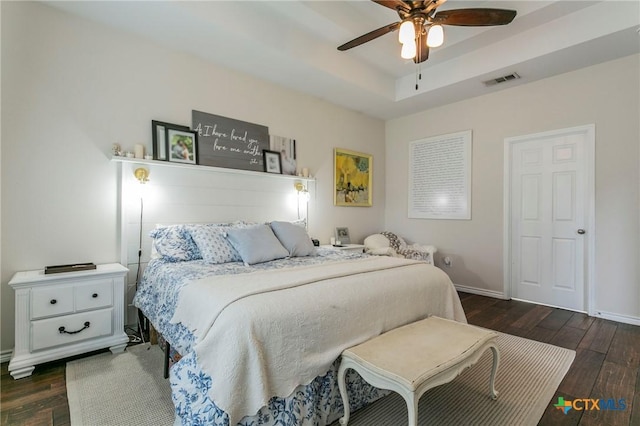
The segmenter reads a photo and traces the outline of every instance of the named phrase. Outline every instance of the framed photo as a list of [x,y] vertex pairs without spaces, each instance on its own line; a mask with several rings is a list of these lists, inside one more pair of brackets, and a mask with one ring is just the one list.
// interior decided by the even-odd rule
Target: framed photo
[[334,151],[334,205],[339,206],[347,206],[368,207],[372,206],[372,155],[347,150],[336,148]]
[[340,245],[351,244],[350,239],[349,231],[347,227],[336,227],[335,232],[335,236],[336,242],[340,241]]
[[274,135],[270,135],[270,150],[280,152],[281,158],[282,174],[289,175],[296,175],[297,171],[296,154],[296,140],[289,138]]
[[184,126],[153,120],[152,121],[152,130],[153,152],[153,160],[159,160],[168,161],[167,153],[166,132],[166,128],[169,127],[175,129],[186,131],[190,130],[188,126]]
[[282,174],[282,170],[281,157],[280,152],[267,150],[263,150],[264,162],[264,171],[270,173]]
[[175,162],[191,164],[197,164],[196,151],[197,153],[197,133],[189,130],[182,130],[166,126],[166,143],[168,160],[171,162]]

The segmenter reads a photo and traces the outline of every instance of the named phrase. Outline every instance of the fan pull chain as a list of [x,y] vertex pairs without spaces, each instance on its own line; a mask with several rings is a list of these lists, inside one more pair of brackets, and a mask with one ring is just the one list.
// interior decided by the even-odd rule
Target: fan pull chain
[[415,90],[418,91],[419,87],[418,81],[422,78],[421,72],[422,56],[421,58],[422,48],[422,41],[423,35],[422,30],[419,34],[418,39],[418,44],[419,48],[417,50],[417,55],[418,61],[416,71],[416,79]]

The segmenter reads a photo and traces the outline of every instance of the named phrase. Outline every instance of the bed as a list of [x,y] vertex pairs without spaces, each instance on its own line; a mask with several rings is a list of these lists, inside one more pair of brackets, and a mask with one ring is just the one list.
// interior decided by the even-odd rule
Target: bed
[[[154,247],[162,252],[148,263],[133,302],[181,356],[171,369],[169,378],[176,412],[176,424],[239,425],[327,425],[339,418],[343,409],[337,385],[338,358],[342,351],[391,329],[433,315],[466,322],[459,298],[447,274],[425,262],[311,247],[306,243],[304,229],[294,224],[282,224],[288,235],[271,230],[285,249],[273,259],[264,260],[262,255],[272,249],[254,232],[258,228],[265,232],[273,225],[237,224],[177,225],[170,231],[154,231]],[[351,407],[357,409],[389,393],[370,386],[354,372],[347,377]],[[233,239],[238,235],[247,237],[239,243]],[[291,238],[290,231],[302,238]]]

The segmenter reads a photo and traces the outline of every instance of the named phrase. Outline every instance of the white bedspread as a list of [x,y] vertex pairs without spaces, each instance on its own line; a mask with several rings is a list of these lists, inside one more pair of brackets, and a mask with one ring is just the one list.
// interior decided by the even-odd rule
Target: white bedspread
[[334,360],[346,349],[396,327],[424,318],[430,314],[466,322],[465,315],[454,287],[446,274],[431,265],[410,260],[386,257],[374,257],[336,263],[228,276],[211,277],[190,283],[182,289],[172,322],[181,322],[193,332],[197,340],[195,349],[200,366],[213,380],[210,396],[229,416],[229,424],[234,425],[247,415],[253,415],[274,396],[288,396],[298,385],[305,384],[327,371]]

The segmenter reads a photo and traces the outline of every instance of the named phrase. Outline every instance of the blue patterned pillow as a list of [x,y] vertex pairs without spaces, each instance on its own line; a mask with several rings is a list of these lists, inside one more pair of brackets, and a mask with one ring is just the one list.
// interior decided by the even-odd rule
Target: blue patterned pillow
[[239,254],[225,237],[227,231],[230,229],[243,226],[242,224],[207,224],[203,225],[190,225],[188,228],[190,234],[198,248],[203,260],[209,263],[216,264],[241,261],[242,260]]
[[200,251],[184,225],[170,225],[168,226],[161,226],[151,231],[149,235],[153,240],[153,245],[157,253],[164,259],[171,262],[187,261],[201,259]]

